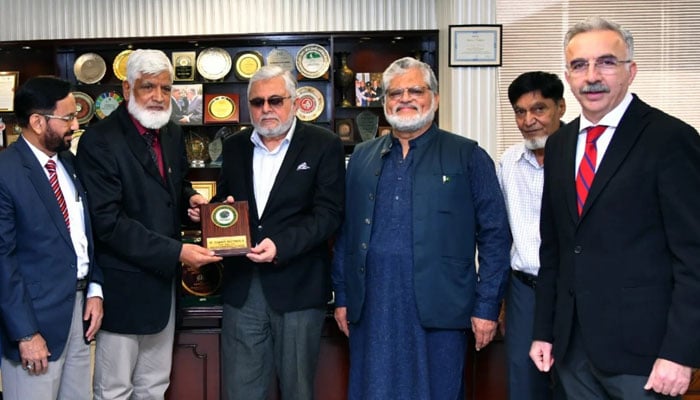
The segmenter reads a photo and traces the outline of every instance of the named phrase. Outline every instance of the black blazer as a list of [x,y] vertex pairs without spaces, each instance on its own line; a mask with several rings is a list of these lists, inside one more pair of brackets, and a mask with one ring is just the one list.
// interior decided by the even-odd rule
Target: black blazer
[[79,173],[88,191],[90,208],[96,237],[96,256],[104,271],[104,317],[102,328],[112,332],[130,334],[149,334],[159,332],[167,323],[171,304],[173,281],[179,271],[179,256],[181,249],[181,225],[189,199],[195,192],[186,178],[188,167],[182,129],[172,122],[160,129],[160,139],[166,174],[165,180],[160,176],[157,166],[150,157],[146,143],[140,136],[124,103],[105,119],[89,127],[80,139],[77,154]]
[[250,209],[250,226],[253,245],[268,237],[274,242],[277,248],[277,262],[268,264],[255,264],[243,256],[225,258],[223,300],[234,307],[242,306],[247,296],[253,271],[258,268],[263,290],[270,306],[278,312],[284,312],[324,306],[330,298],[330,258],[328,241],[341,224],[344,199],[344,155],[343,146],[338,136],[323,128],[297,121],[292,140],[272,189],[263,216],[259,218],[254,196],[252,161],[253,157],[253,145],[250,139],[251,129],[233,135],[224,141],[222,170],[217,186],[217,201],[231,194],[238,201],[248,200]]
[[696,130],[683,122],[647,105],[635,96],[620,122],[598,169],[580,219],[576,212],[575,175],[575,153],[580,119],[562,128],[547,141],[545,156],[545,176],[541,220],[541,264],[537,288],[534,339],[552,342],[555,360],[561,360],[566,353],[575,315],[580,325],[584,345],[589,358],[598,369],[613,373],[648,375],[656,358],[665,358],[689,367],[700,365],[700,272],[700,139]]

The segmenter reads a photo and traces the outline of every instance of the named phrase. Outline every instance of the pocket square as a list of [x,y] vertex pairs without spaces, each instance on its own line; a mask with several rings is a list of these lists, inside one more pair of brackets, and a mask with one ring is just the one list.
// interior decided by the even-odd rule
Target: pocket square
[[304,163],[299,164],[296,169],[297,171],[306,170],[310,169],[310,168],[306,162],[302,162]]

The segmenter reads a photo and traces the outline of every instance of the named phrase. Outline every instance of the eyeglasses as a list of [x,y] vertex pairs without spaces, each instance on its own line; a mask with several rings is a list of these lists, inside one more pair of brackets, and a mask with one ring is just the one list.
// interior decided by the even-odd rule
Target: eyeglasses
[[285,96],[287,97],[279,96],[272,96],[266,99],[259,97],[254,98],[249,100],[249,103],[252,107],[257,108],[263,107],[266,101],[271,107],[277,108],[281,106],[286,98],[290,100],[291,96]]
[[[618,66],[632,62],[632,60],[619,60],[614,56],[604,56],[595,59],[594,64],[596,70],[603,74],[611,74],[616,72]],[[577,59],[570,62],[567,66],[570,74],[577,75],[586,73],[589,69],[590,63],[588,60],[581,59]]]
[[414,86],[416,87],[402,88],[388,89],[385,96],[392,100],[398,100],[402,98],[405,92],[408,92],[409,98],[413,99],[421,97],[428,91],[430,91],[430,88],[425,86]]
[[73,113],[65,116],[59,116],[48,114],[38,114],[48,119],[59,119],[69,123],[76,119],[77,117],[77,113]]

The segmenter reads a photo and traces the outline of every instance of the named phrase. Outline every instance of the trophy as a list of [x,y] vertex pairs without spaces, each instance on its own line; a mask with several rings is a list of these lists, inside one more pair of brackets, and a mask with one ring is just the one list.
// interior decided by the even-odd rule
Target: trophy
[[367,141],[375,137],[377,133],[379,121],[379,116],[368,110],[365,110],[357,115],[355,121],[358,127],[358,130],[362,141]]
[[340,53],[341,65],[336,71],[335,78],[336,85],[339,87],[341,96],[340,107],[351,107],[353,104],[348,100],[347,95],[348,90],[350,86],[354,80],[354,72],[348,67],[347,62],[347,57],[348,53],[342,52],[344,53]]
[[194,168],[201,168],[205,167],[208,156],[208,150],[209,140],[205,136],[201,136],[191,131],[186,141],[186,147],[187,157],[190,163],[190,166]]

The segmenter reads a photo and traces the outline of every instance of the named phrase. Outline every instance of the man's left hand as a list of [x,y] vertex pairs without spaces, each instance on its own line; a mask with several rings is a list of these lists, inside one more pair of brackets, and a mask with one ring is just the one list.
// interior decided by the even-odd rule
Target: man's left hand
[[471,317],[472,328],[475,338],[475,348],[478,352],[480,350],[491,342],[495,335],[497,327],[497,322],[495,321],[488,320],[475,317]]
[[258,263],[273,262],[277,254],[276,250],[276,246],[272,240],[268,238],[265,238],[256,246],[252,248],[249,253],[246,254],[247,258],[254,262]]
[[669,360],[658,358],[654,364],[650,375],[644,389],[651,390],[664,395],[673,396],[677,396],[685,394],[689,386],[692,375],[692,371],[691,367],[684,366]]

